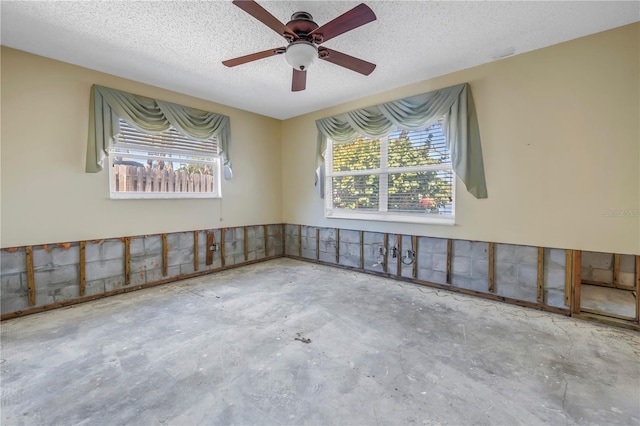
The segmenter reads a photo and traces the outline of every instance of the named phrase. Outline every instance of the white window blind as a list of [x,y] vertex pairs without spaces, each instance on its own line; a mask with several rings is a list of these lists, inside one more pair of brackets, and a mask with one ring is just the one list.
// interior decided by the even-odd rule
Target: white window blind
[[185,135],[172,128],[157,134],[149,134],[141,131],[124,120],[120,119],[120,131],[117,136],[115,144],[109,150],[111,198],[214,198],[220,196],[220,164],[218,140],[214,137],[206,140],[198,140]]
[[335,143],[330,140],[325,154],[327,171],[326,187],[330,196],[326,198],[325,212],[327,217],[336,217],[378,220],[415,221],[417,217],[453,220],[454,214],[454,200],[455,178],[452,168],[450,155],[440,121],[426,129],[416,131],[396,130],[386,137],[378,139],[361,137],[346,143]]

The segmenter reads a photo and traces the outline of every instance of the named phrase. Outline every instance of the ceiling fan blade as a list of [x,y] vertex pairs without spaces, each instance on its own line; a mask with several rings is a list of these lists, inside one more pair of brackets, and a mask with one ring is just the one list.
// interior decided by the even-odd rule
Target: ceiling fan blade
[[319,58],[362,74],[367,75],[371,74],[376,67],[376,65],[349,55],[333,50],[322,47],[319,50]]
[[300,71],[294,68],[293,70],[292,87],[292,91],[302,91],[306,89],[306,77],[307,71]]
[[283,47],[279,48],[275,48],[243,56],[228,60],[222,62],[226,67],[232,67],[250,62],[283,53],[287,50]]
[[256,2],[251,0],[234,0],[232,3],[282,36],[288,35],[294,39],[300,38],[295,33]]
[[368,23],[376,20],[376,16],[372,10],[365,4],[360,4],[346,13],[321,26],[309,33],[310,36],[317,35],[322,35],[321,39],[316,42],[319,44],[327,41],[330,39]]

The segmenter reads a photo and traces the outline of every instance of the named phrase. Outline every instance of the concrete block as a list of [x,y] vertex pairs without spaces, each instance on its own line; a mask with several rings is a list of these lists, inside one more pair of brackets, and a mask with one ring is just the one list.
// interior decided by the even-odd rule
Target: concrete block
[[112,239],[105,241],[102,245],[102,259],[105,260],[120,259],[124,259],[125,248],[125,244],[119,240]]
[[612,283],[613,281],[613,270],[609,270],[597,269],[594,268],[592,271],[592,277],[593,280],[607,283]]
[[261,259],[266,257],[266,254],[264,249],[262,248],[255,251],[255,259]]
[[158,235],[153,235],[149,236],[143,237],[145,252],[147,254],[157,254],[155,253],[162,254],[162,238]]
[[471,242],[463,240],[453,240],[452,249],[452,257],[471,257]]
[[564,302],[565,297],[564,289],[560,290],[556,289],[546,289],[544,297],[545,304],[556,307],[565,308],[567,307]]
[[471,245],[471,257],[475,259],[488,259],[488,250],[489,244],[485,242],[472,242]]
[[331,253],[335,254],[335,241],[331,241],[321,240],[319,246],[320,252],[323,253]]
[[[142,272],[149,270],[160,268],[162,267],[162,259],[161,255],[152,255],[143,257],[131,258],[130,264],[131,274]],[[118,275],[122,275],[122,273],[116,274],[110,276]]]
[[442,254],[447,255],[447,248],[448,240],[441,238],[423,237],[419,239],[419,244],[422,243],[424,244],[424,247],[420,247],[419,250],[426,251],[432,253],[438,254]]
[[193,253],[191,249],[179,249],[175,250],[169,251],[167,258],[169,267],[182,264],[186,264],[188,263],[193,264]]
[[4,274],[0,275],[0,294],[3,298],[12,295],[14,296],[19,295],[28,295],[26,282],[23,282],[21,273],[16,273],[14,274]]
[[544,265],[545,269],[560,269],[565,270],[566,266],[566,251],[562,249],[554,249],[544,248]]
[[320,261],[330,263],[335,264],[336,257],[335,256],[335,251],[334,253],[322,252],[321,250],[320,255]]
[[3,296],[0,302],[0,309],[2,314],[12,313],[14,312],[23,311],[29,308],[28,303],[27,297],[5,297]]
[[145,254],[144,241],[144,237],[135,237],[137,238],[132,238],[130,241],[130,256],[138,256],[143,255]]
[[359,231],[351,230],[341,230],[340,233],[340,243],[350,243],[359,244],[360,240]]
[[[359,258],[360,256],[360,244],[358,243],[347,243],[346,245],[345,252],[347,255]],[[343,252],[342,247],[341,248],[340,252],[342,253]]]
[[523,264],[519,264],[517,267],[517,281],[520,286],[532,287],[537,290],[537,265],[535,266]]
[[530,287],[511,284],[501,283],[496,283],[497,294],[501,296],[523,301],[536,302],[537,300],[537,287]]
[[87,242],[85,246],[85,262],[87,263],[94,262],[102,260],[102,244],[100,243]]
[[481,279],[471,278],[472,277],[458,276],[454,275],[452,278],[452,286],[471,290],[484,293],[488,293],[488,278]]
[[433,254],[419,250],[418,253],[418,268],[420,269],[431,270],[433,269]]
[[315,240],[316,234],[316,230],[318,229],[317,227],[309,226],[303,226],[303,236],[305,236],[305,235],[309,238],[314,238]]
[[619,271],[624,272],[628,272],[632,273],[635,272],[635,256],[631,255],[620,255]]
[[501,243],[495,245],[495,262],[513,263],[517,263],[516,258],[516,247],[518,246],[507,244],[499,244]]
[[538,251],[537,247],[525,246],[515,246],[515,263],[527,265],[537,265],[538,257]]
[[79,285],[68,285],[66,286],[54,289],[50,294],[53,298],[54,302],[60,302],[72,299],[79,298]]
[[302,253],[302,257],[309,259],[316,259],[316,254],[315,247],[312,249],[304,247],[303,248]]
[[517,272],[516,265],[512,263],[496,262],[495,263],[494,278],[496,283],[515,284],[517,281]]
[[180,269],[180,275],[184,275],[191,274],[195,272],[199,272],[202,270],[199,266],[199,271],[195,271],[193,263],[186,263],[188,264],[183,264],[179,265]]
[[543,276],[544,276],[544,284],[545,288],[550,289],[552,288],[557,289],[564,291],[565,283],[565,269],[547,269],[545,268]]
[[145,274],[146,279],[146,283],[153,283],[168,278],[168,277],[163,276],[162,271],[162,269],[150,269],[152,270],[147,270]]
[[592,252],[586,251],[582,251],[582,267],[585,268],[591,267],[595,269],[613,269],[613,254],[609,253]]
[[335,241],[335,229],[331,228],[321,228],[320,231],[319,235],[321,240],[326,241]]
[[68,265],[53,268],[47,271],[46,270],[36,271],[34,274],[34,278],[37,286],[47,286],[54,284],[73,282],[79,282],[79,269],[77,265]]
[[33,256],[33,265],[35,270],[40,269],[50,269],[53,265],[53,261],[51,252],[50,248],[45,249],[40,246],[34,246],[32,250]]
[[180,265],[176,265],[174,266],[169,266],[167,269],[167,276],[163,276],[162,280],[163,279],[179,277],[180,275]]
[[250,240],[257,238],[257,237],[262,235],[262,230],[257,230],[259,229],[255,226],[248,226],[247,229],[247,238]]
[[462,257],[454,256],[452,259],[452,264],[451,269],[453,276],[463,276],[470,277],[471,273],[471,259],[468,257]]
[[433,265],[433,270],[436,271],[441,272],[445,272],[446,274],[447,268],[447,257],[445,253],[445,255],[439,254],[434,254],[432,255]]
[[[70,248],[65,250],[64,248],[56,246],[52,248],[52,263],[56,266],[75,265],[79,265],[79,245],[75,244],[70,247]],[[86,257],[86,248],[85,250],[85,259]]]
[[[104,285],[105,292],[116,290],[124,287],[125,280],[124,279],[124,275],[120,277],[113,277],[107,278],[103,281]],[[131,280],[131,285],[139,285],[145,283],[144,278],[140,278],[140,274],[136,274],[135,280],[132,273]]]
[[635,284],[635,274],[632,272],[620,272],[619,275],[619,284],[633,287]]
[[471,277],[478,279],[488,279],[488,269],[489,265],[487,259],[472,259],[471,266]]
[[249,240],[249,242],[248,247],[249,251],[254,251],[264,249],[265,241],[262,236],[258,237],[254,237],[254,238]]
[[225,242],[225,255],[234,255],[239,254],[244,252],[243,244],[239,242],[235,241],[228,241],[230,242]]
[[95,280],[97,281],[86,282],[85,285],[85,295],[88,296],[96,295],[101,294],[105,292],[104,280]]
[[237,254],[239,255],[235,255],[234,258],[233,264],[241,264],[245,262],[246,261],[244,255],[245,254]]
[[365,261],[364,268],[364,269],[372,271],[381,272],[383,272],[383,265],[381,264],[376,264],[376,262]]
[[372,232],[364,232],[363,235],[363,240],[364,244],[377,245],[382,245],[384,241],[384,234],[380,233]]
[[[402,277],[411,278],[413,277],[413,264],[406,265],[408,264],[402,263],[401,263],[401,275]],[[409,260],[405,259],[404,262],[409,262]]]
[[446,273],[442,272],[435,271],[428,269],[421,269],[419,266],[417,273],[417,279],[429,282],[442,284],[446,284]]
[[20,248],[15,252],[9,252],[3,249],[0,253],[0,273],[5,274],[19,273],[20,272],[26,271],[26,255],[24,249]]
[[341,251],[340,256],[340,264],[346,266],[354,267],[359,268],[360,262],[359,257],[343,254]]
[[[91,281],[109,277],[119,276],[124,275],[124,261],[121,259],[113,259],[115,260],[102,261],[87,263],[86,266],[86,280]],[[132,258],[132,271],[135,270],[133,266],[134,262]]]

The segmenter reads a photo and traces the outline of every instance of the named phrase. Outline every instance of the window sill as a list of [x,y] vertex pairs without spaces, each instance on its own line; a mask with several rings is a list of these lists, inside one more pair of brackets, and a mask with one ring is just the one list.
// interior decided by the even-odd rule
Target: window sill
[[329,219],[341,219],[362,220],[379,221],[399,223],[432,224],[430,225],[446,225],[451,226],[455,225],[455,216],[449,215],[419,215],[408,213],[405,214],[401,213],[364,212],[358,212],[333,210],[325,212],[325,217]]
[[214,194],[206,193],[192,193],[158,192],[125,192],[121,193],[110,193],[110,199],[116,200],[131,199],[219,199],[223,197]]

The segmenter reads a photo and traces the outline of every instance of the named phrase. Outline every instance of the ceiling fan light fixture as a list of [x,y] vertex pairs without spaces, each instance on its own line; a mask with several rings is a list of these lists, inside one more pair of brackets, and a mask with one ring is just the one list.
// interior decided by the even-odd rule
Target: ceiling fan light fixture
[[294,68],[300,71],[306,71],[311,66],[318,55],[318,49],[314,44],[308,41],[297,41],[289,44],[286,49],[285,58],[288,63]]

